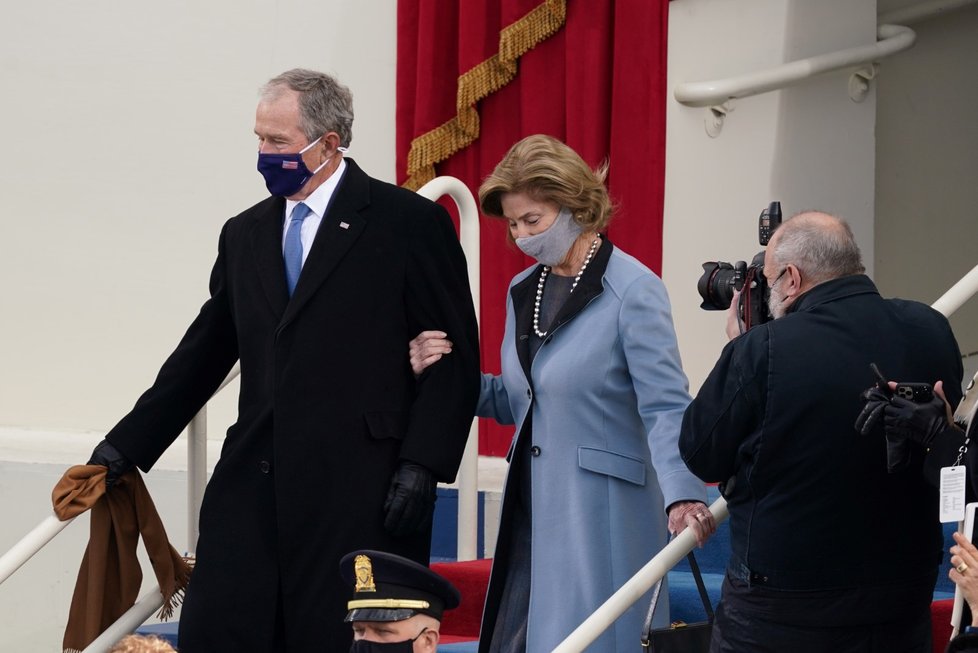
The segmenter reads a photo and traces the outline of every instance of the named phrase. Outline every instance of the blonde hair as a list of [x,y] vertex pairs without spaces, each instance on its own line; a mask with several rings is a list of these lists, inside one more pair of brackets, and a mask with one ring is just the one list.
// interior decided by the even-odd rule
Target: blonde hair
[[524,193],[536,201],[549,201],[570,210],[576,222],[587,231],[603,231],[610,221],[614,208],[604,183],[607,175],[608,166],[607,161],[596,170],[592,170],[574,150],[556,138],[540,134],[527,137],[514,144],[488,177],[483,182],[478,192],[483,214],[494,217],[503,217],[501,202],[503,194]]
[[129,635],[118,642],[110,649],[109,653],[176,653],[176,650],[165,640],[157,636]]

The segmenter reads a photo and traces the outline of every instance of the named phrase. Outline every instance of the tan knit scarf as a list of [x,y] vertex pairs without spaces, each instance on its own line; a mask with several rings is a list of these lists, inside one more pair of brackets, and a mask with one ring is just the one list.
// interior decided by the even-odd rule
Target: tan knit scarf
[[190,577],[191,567],[169,544],[163,525],[139,472],[134,469],[122,476],[107,494],[105,488],[106,467],[96,465],[80,465],[69,468],[52,492],[53,510],[60,520],[65,521],[91,509],[90,540],[81,564],[71,604],[63,644],[64,653],[80,652],[93,641],[110,625],[135,604],[143,575],[135,551],[141,535],[158,581],[164,603],[159,615],[163,619],[169,618],[180,602]]

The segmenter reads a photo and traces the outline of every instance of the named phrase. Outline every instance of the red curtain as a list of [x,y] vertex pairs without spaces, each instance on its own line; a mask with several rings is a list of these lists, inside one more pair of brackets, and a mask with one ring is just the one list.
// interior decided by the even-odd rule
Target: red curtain
[[[577,151],[594,168],[606,159],[611,163],[607,184],[618,209],[607,235],[616,244],[660,274],[662,254],[662,215],[664,186],[667,0],[566,0],[566,22],[554,33],[520,57],[515,78],[476,104],[479,120],[475,141],[436,165],[437,174],[459,177],[476,194],[480,183],[514,142],[530,134],[545,133],[560,138]],[[397,155],[399,182],[407,179],[407,160],[413,141],[457,116],[458,78],[499,52],[500,32],[534,11],[556,3],[534,0],[398,0],[397,117]],[[507,242],[504,222],[481,217],[481,347],[483,371],[498,373],[500,342],[504,324],[507,285],[513,276],[533,262]],[[479,446],[480,454],[505,455],[513,431],[482,419]]]

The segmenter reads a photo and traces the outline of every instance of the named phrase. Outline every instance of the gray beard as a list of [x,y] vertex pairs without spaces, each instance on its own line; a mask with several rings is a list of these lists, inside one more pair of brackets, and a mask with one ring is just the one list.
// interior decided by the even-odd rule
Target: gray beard
[[772,288],[770,292],[769,301],[769,308],[773,319],[778,319],[784,316],[786,311],[784,304],[784,296],[779,293],[776,289]]

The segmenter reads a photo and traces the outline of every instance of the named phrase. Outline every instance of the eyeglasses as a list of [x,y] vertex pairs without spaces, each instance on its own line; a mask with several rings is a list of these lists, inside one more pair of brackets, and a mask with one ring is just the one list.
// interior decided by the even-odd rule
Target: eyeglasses
[[781,273],[779,273],[775,280],[769,283],[767,287],[772,288],[784,275],[787,270],[787,267],[786,267],[782,269]]

